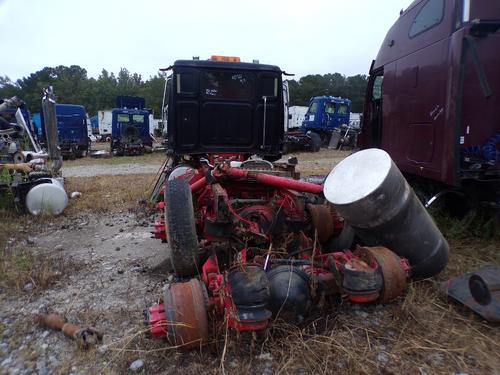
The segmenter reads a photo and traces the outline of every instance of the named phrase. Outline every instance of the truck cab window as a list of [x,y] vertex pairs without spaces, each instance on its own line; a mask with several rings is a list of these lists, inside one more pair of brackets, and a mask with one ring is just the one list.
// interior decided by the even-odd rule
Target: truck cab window
[[198,90],[197,81],[197,75],[188,72],[184,72],[177,75],[176,80],[176,89],[178,94],[184,95],[191,96],[196,94]]
[[144,123],[144,115],[133,115],[132,118],[134,123],[142,123],[140,124]]
[[240,72],[214,71],[212,72],[207,72],[202,76],[201,87],[202,94],[205,98],[212,99],[224,99],[245,100],[249,100],[254,93],[253,88],[253,77],[249,74]]
[[312,115],[316,114],[318,106],[318,102],[313,102],[309,108],[308,113],[308,114]]
[[382,97],[382,90],[383,76],[378,76],[374,79],[372,95],[372,100],[380,100]]
[[335,112],[335,104],[333,103],[326,103],[325,106],[325,113],[330,114],[334,114]]
[[260,80],[260,89],[259,96],[265,96],[269,98],[276,97],[278,96],[278,79],[275,77],[261,77]]
[[425,4],[420,10],[414,20],[410,28],[409,33],[409,37],[412,38],[418,35],[439,24],[442,20],[444,16],[444,0],[428,0]]
[[127,114],[118,114],[117,117],[117,122],[122,123],[128,123],[129,121],[129,115]]
[[344,115],[348,114],[348,106],[344,104],[340,104],[339,106],[338,113],[340,115]]

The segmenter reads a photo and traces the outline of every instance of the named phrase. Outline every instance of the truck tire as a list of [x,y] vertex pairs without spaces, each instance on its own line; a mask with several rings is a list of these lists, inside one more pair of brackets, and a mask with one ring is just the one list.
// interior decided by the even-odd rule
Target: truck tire
[[317,152],[320,150],[322,142],[321,138],[317,133],[311,132],[309,135],[311,139],[311,151],[313,152]]
[[167,182],[164,195],[165,201],[165,216],[169,256],[173,268],[176,275],[180,277],[184,277],[191,276],[197,273],[200,259],[198,249],[198,238],[197,238],[191,189],[188,183],[181,179],[174,179]]

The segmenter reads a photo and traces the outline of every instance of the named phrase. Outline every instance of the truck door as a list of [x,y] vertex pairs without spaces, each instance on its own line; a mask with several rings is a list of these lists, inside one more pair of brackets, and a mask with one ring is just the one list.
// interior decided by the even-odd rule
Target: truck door
[[375,132],[375,136],[381,137],[381,147],[388,152],[399,167],[405,171],[428,178],[440,179],[443,158],[439,148],[445,141],[445,120],[448,109],[446,104],[449,40],[452,29],[452,2],[444,0],[426,0],[417,4],[404,14],[397,28],[398,32],[393,35],[390,49],[399,49],[399,57],[384,64],[383,119],[383,135]]
[[369,148],[373,147],[377,148],[381,148],[382,130],[382,93],[383,73],[383,68],[370,73],[365,99],[365,104],[363,116],[363,124],[361,137],[362,148]]
[[323,128],[329,130],[339,127],[339,118],[337,114],[337,103],[333,102],[325,102],[324,109],[323,117],[322,120]]

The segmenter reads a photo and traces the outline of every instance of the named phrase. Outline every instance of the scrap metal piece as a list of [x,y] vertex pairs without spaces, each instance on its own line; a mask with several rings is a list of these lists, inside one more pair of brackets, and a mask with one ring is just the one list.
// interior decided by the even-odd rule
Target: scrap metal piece
[[75,340],[79,348],[85,350],[93,346],[102,342],[103,333],[97,329],[92,327],[83,327],[67,322],[65,318],[57,314],[40,314],[35,316],[35,322],[43,326],[56,330],[61,330],[66,336]]
[[53,174],[57,174],[62,166],[62,158],[61,151],[59,147],[56,111],[55,107],[56,105],[56,99],[51,86],[44,90],[44,95],[42,101],[42,108],[44,120],[46,137],[47,148]]
[[385,303],[401,295],[402,295],[407,283],[407,275],[404,268],[402,266],[400,257],[390,250],[384,247],[358,247],[354,253],[364,258],[373,258],[379,265],[383,280],[383,287],[378,300],[381,303]]
[[469,279],[469,287],[472,296],[478,303],[482,305],[486,305],[490,304],[495,293],[500,292],[500,280],[495,280],[495,278],[490,275],[486,275],[482,276],[477,274],[473,274]]
[[4,112],[8,109],[12,107],[16,107],[22,105],[23,102],[15,96],[11,97],[13,98],[8,99],[4,99],[2,103],[0,105],[0,113]]
[[482,268],[472,273],[465,274],[442,283],[441,288],[451,299],[466,306],[489,322],[500,323],[500,267],[490,265]]

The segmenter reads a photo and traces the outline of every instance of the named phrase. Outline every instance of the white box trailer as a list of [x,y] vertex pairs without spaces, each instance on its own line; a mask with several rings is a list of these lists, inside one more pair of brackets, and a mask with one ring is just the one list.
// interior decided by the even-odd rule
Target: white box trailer
[[112,129],[112,111],[110,110],[99,110],[97,115],[98,117],[98,124],[99,134],[102,136],[107,137],[111,137]]
[[154,135],[155,134],[155,130],[159,128],[159,125],[161,121],[161,119],[155,119],[151,113],[149,116],[149,128],[150,134]]
[[291,106],[293,107],[289,107],[289,111],[288,112],[290,116],[288,123],[288,128],[291,129],[297,128],[301,126],[303,121],[304,121],[305,115],[308,109],[308,107],[304,106]]
[[350,116],[350,120],[349,125],[355,129],[359,130],[361,127],[361,113],[352,113],[351,111]]

